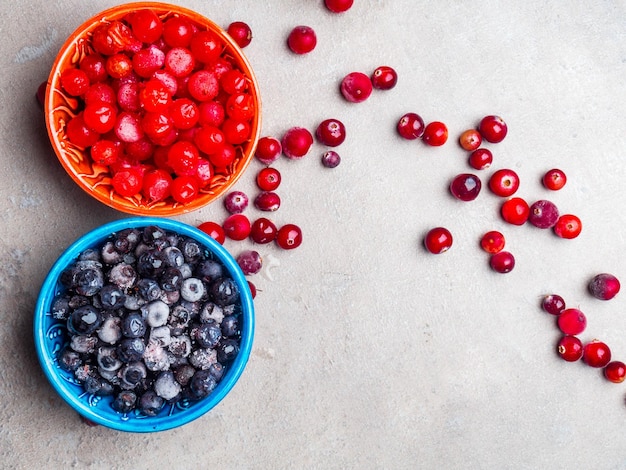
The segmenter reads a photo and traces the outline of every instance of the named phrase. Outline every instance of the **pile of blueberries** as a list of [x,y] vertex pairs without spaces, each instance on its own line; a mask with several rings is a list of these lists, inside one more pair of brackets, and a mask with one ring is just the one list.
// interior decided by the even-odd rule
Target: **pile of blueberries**
[[53,301],[51,316],[67,324],[68,342],[59,352],[58,363],[61,368],[72,373],[88,394],[99,396],[112,396],[112,407],[122,414],[135,410],[147,416],[156,416],[166,404],[174,404],[182,400],[195,401],[207,397],[219,383],[227,367],[238,354],[241,337],[241,308],[239,288],[222,264],[199,241],[153,226],[138,229],[128,228],[113,234],[99,246],[83,251],[74,263],[63,272],[60,281],[64,289]]

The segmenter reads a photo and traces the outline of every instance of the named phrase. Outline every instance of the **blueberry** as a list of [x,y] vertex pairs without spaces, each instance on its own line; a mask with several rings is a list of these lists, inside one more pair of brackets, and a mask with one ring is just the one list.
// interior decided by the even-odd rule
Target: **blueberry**
[[220,277],[224,276],[224,269],[221,263],[211,259],[207,259],[200,262],[197,266],[195,271],[195,275],[204,281],[209,283]]
[[177,367],[174,371],[174,375],[177,382],[183,387],[187,386],[194,374],[196,373],[196,369],[192,366],[188,364],[184,364]]
[[107,284],[102,287],[99,292],[98,295],[100,302],[103,308],[110,309],[116,309],[123,306],[125,299],[125,295],[123,291],[119,286],[112,284]]
[[212,363],[208,370],[211,376],[215,378],[216,382],[218,382],[222,379],[224,372],[225,368],[224,367],[220,362],[217,362],[213,364]]
[[156,281],[152,279],[145,278],[139,280],[136,285],[139,295],[147,301],[150,302],[159,299],[161,296],[161,289],[159,285]]
[[191,277],[184,280],[181,286],[180,291],[182,298],[190,302],[195,302],[201,300],[205,294],[206,291],[203,282],[199,279]]
[[236,336],[240,333],[239,324],[239,320],[237,315],[228,315],[223,318],[221,325],[221,329],[223,336],[228,337],[232,337]]
[[72,289],[78,294],[90,297],[98,293],[98,291],[104,286],[104,277],[100,263],[93,261],[78,261],[75,265],[71,272],[72,277],[70,287]]
[[182,389],[179,383],[175,379],[173,371],[162,371],[157,377],[154,384],[154,390],[156,394],[164,399],[169,401],[174,399],[180,394]]
[[60,351],[58,358],[58,363],[61,368],[66,371],[73,372],[79,368],[82,364],[82,360],[80,354],[68,347],[67,347]]
[[189,336],[185,335],[173,336],[167,348],[170,353],[177,358],[185,358],[191,353],[192,349],[192,345]]
[[137,395],[131,391],[125,390],[118,393],[115,398],[112,402],[111,405],[114,410],[123,413],[127,413],[131,411],[135,408],[137,401]]
[[117,251],[115,245],[112,241],[108,241],[102,246],[101,251],[101,258],[103,263],[110,266],[117,264],[122,262],[123,257],[121,253]]
[[166,237],[166,232],[158,226],[152,225],[144,228],[142,234],[142,238],[145,243],[149,245],[153,245],[155,241],[160,240],[164,240]]
[[215,350],[211,349],[203,349],[202,348],[193,350],[189,356],[189,362],[197,369],[205,370],[209,369],[210,365],[217,361],[217,354]]
[[117,356],[116,352],[116,348],[112,347],[98,347],[97,354],[96,358],[98,366],[102,370],[110,372],[118,370],[122,367],[122,362]]
[[236,283],[233,279],[225,277],[221,277],[211,283],[209,292],[212,299],[217,305],[222,306],[233,304],[239,299],[239,289]]
[[225,338],[218,344],[216,348],[218,361],[223,364],[226,364],[232,361],[236,357],[239,352],[239,343],[237,340],[230,338]]
[[147,369],[154,371],[158,371],[167,370],[169,367],[169,358],[166,350],[157,342],[151,341],[146,346],[143,356],[143,361]]
[[115,344],[120,340],[122,336],[121,325],[121,321],[120,317],[111,315],[105,318],[97,332],[98,337],[102,342],[110,344]]
[[132,389],[136,387],[139,383],[147,377],[147,370],[144,364],[139,361],[135,361],[137,362],[132,362],[126,365],[121,368],[119,374],[121,381],[121,385],[123,388]]
[[57,320],[66,320],[69,316],[71,310],[69,305],[70,301],[70,297],[65,295],[56,297],[53,302],[51,308],[51,313],[53,318]]
[[122,332],[125,337],[130,338],[136,338],[144,336],[146,332],[146,324],[143,319],[142,316],[137,313],[131,313],[125,317],[122,322]]
[[152,417],[157,416],[160,411],[163,407],[165,402],[163,398],[158,396],[153,390],[147,390],[139,399],[138,408],[140,412],[147,416]]
[[85,305],[74,310],[69,317],[67,321],[67,326],[69,331],[74,334],[83,335],[89,335],[95,332],[102,322],[103,319],[101,314],[97,309],[90,305]]
[[75,351],[79,353],[86,354],[93,353],[98,342],[98,338],[94,336],[88,335],[78,335],[76,334],[71,336],[70,343],[70,347]]
[[160,286],[164,291],[169,292],[173,292],[178,291],[181,287],[183,281],[183,277],[181,272],[178,268],[170,266],[166,268],[162,274],[159,279]]
[[135,284],[137,277],[137,273],[133,267],[129,264],[122,262],[115,265],[109,272],[108,277],[109,281],[124,290],[130,289]]
[[176,247],[170,246],[163,250],[163,252],[166,264],[171,267],[180,267],[185,263],[185,259],[183,254],[181,250]]
[[155,300],[141,307],[141,310],[143,317],[148,325],[151,327],[158,327],[166,325],[167,323],[170,311],[169,306],[160,300]]
[[141,254],[137,260],[137,272],[141,277],[146,278],[157,279],[166,268],[161,251],[151,250]]
[[191,379],[189,384],[189,388],[193,398],[197,399],[201,399],[206,397],[214,390],[217,385],[217,381],[215,379],[208,370],[201,370],[197,371]]
[[186,238],[180,243],[180,248],[185,258],[186,262],[191,263],[197,262],[201,257],[203,253],[203,248],[198,241],[190,238]]
[[138,338],[126,338],[122,340],[118,346],[117,351],[117,356],[124,362],[128,363],[137,361],[141,360],[142,357],[145,350],[145,344],[142,338],[136,337]]
[[215,347],[221,338],[221,329],[217,324],[213,323],[203,323],[194,329],[195,333],[194,338],[197,342],[202,348],[211,348]]
[[224,316],[224,309],[213,302],[206,302],[203,306],[199,313],[199,318],[200,322],[204,323],[211,322],[215,322],[219,324],[223,321]]
[[133,251],[141,239],[141,235],[138,229],[128,228],[130,229],[125,229],[118,232],[113,241],[115,248],[118,252],[123,254]]
[[98,395],[100,396],[111,395],[113,392],[113,388],[111,384],[107,381],[103,379],[100,375],[94,373],[87,376],[82,382],[83,387],[88,394]]

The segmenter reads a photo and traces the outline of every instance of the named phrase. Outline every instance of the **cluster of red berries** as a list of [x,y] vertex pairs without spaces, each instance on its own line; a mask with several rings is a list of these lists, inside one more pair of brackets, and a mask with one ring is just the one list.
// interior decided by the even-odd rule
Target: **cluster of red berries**
[[[622,383],[626,378],[626,365],[623,361],[612,360],[611,350],[605,342],[595,339],[584,344],[578,336],[587,329],[587,317],[579,308],[567,307],[562,296],[555,294],[543,296],[541,306],[544,311],[555,316],[558,329],[563,333],[557,344],[557,353],[564,361],[575,362],[582,359],[588,365],[595,368],[601,368],[606,379],[615,383]],[[588,285],[588,289],[592,296],[601,300],[610,300],[620,291],[620,282],[614,275],[603,273],[593,277]]]

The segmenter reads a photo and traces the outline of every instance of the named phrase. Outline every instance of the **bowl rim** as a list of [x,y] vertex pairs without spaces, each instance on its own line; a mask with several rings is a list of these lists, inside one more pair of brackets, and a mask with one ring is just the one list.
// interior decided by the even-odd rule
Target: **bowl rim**
[[[72,32],[59,49],[49,73],[44,101],[44,113],[46,130],[52,147],[57,158],[68,175],[81,189],[95,199],[112,208],[133,216],[176,216],[194,211],[211,203],[227,192],[241,177],[252,161],[262,130],[262,103],[259,84],[251,64],[244,52],[230,35],[219,25],[204,15],[185,7],[163,2],[134,2],[117,5],[104,10],[84,21]],[[228,180],[213,191],[203,193],[192,201],[184,204],[152,205],[125,203],[92,189],[94,185],[84,181],[87,176],[81,173],[69,163],[64,146],[58,135],[59,128],[55,125],[53,117],[56,111],[54,101],[59,82],[61,65],[71,56],[76,54],[72,47],[84,34],[94,29],[101,23],[110,19],[117,19],[139,9],[152,9],[160,13],[171,13],[187,16],[217,33],[230,50],[234,52],[238,65],[250,79],[256,111],[251,123],[251,135],[246,144],[250,146],[248,154],[240,164],[240,169],[232,174]],[[80,153],[85,153],[84,148]]]
[[[149,432],[162,431],[175,428],[197,419],[215,407],[232,389],[242,374],[250,357],[255,329],[255,320],[253,300],[246,278],[236,261],[224,247],[208,235],[195,227],[179,221],[156,217],[131,217],[107,223],[87,232],[71,244],[59,257],[53,265],[43,283],[36,303],[33,326],[35,347],[38,358],[45,375],[57,393],[76,411],[82,416],[94,422],[116,430],[131,432]],[[111,234],[127,228],[142,228],[151,225],[156,225],[166,230],[175,232],[194,238],[210,250],[227,269],[239,288],[244,321],[242,326],[240,351],[215,389],[208,397],[196,402],[189,408],[177,413],[164,416],[113,419],[96,412],[97,408],[86,403],[76,395],[76,385],[71,385],[61,377],[54,353],[46,345],[50,339],[46,337],[45,319],[49,316],[49,308],[58,292],[58,279],[64,269],[75,260],[81,252],[100,243]],[[115,416],[116,412],[112,410],[111,416]]]

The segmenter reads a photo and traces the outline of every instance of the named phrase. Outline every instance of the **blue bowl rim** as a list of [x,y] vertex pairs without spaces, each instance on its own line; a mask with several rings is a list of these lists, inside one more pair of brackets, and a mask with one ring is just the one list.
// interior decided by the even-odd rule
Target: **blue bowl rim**
[[[33,326],[35,347],[40,364],[47,378],[57,393],[82,416],[98,424],[117,430],[131,432],[151,432],[168,430],[181,426],[198,418],[212,409],[227,395],[241,376],[251,353],[255,322],[254,307],[251,293],[245,276],[231,254],[219,243],[207,234],[196,228],[183,222],[159,217],[131,217],[107,223],[85,234],[68,247],[54,263],[42,285],[35,309]],[[178,413],[169,415],[126,420],[109,418],[98,413],[96,407],[90,406],[76,396],[76,391],[61,377],[55,364],[55,357],[46,345],[47,341],[44,320],[57,293],[58,279],[65,268],[74,261],[81,252],[98,244],[112,234],[127,228],[141,228],[156,225],[164,229],[194,238],[215,254],[224,265],[240,289],[241,297],[243,321],[239,353],[214,391],[206,398],[196,403],[190,408]],[[112,410],[111,415],[115,416],[116,412]]]

